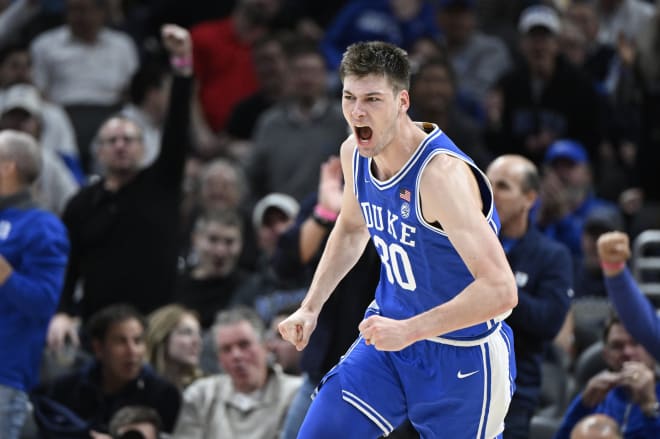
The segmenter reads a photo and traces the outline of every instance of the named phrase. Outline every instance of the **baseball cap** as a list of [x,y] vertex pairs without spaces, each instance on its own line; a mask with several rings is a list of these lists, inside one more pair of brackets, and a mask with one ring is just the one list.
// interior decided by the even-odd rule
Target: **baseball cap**
[[518,27],[520,32],[524,34],[528,32],[535,27],[541,27],[545,28],[555,35],[559,34],[561,29],[561,24],[559,16],[553,8],[545,5],[535,5],[527,8],[523,11],[520,17]]
[[291,219],[297,215],[299,208],[299,204],[296,199],[287,194],[279,193],[271,193],[258,201],[253,210],[253,225],[255,228],[260,227],[263,223],[264,217],[268,209],[275,208],[281,211]]
[[3,114],[11,110],[18,109],[22,109],[36,117],[40,117],[41,115],[42,100],[36,87],[29,84],[17,84],[10,87],[3,93],[0,106]]
[[560,139],[551,144],[546,153],[544,159],[544,163],[550,163],[561,158],[570,160],[576,163],[586,163],[589,161],[587,153],[585,149],[579,142],[568,139]]

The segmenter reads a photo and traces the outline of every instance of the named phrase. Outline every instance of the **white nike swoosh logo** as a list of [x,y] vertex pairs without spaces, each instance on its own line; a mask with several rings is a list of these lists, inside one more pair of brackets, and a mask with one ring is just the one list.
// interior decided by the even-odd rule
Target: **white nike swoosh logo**
[[463,374],[465,373],[463,373],[459,370],[457,374],[457,378],[459,379],[463,379],[473,375],[479,372],[478,370],[471,372]]

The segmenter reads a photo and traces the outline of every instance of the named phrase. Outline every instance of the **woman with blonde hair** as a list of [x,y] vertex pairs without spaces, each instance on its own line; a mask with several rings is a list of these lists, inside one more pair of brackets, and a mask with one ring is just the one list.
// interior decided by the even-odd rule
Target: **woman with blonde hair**
[[148,360],[157,373],[170,381],[182,390],[195,380],[203,375],[199,367],[199,362],[202,345],[200,323],[196,312],[177,304],[170,304],[157,309],[148,316],[148,328],[146,334],[146,339]]

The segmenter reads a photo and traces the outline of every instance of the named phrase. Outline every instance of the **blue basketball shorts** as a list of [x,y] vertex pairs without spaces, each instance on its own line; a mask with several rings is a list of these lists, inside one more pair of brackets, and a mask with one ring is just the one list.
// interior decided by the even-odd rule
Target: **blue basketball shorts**
[[[346,402],[363,415],[347,421],[344,438],[351,438],[351,423],[368,421],[374,423],[383,435],[387,435],[408,417],[422,438],[491,439],[503,432],[505,416],[515,388],[515,363],[512,331],[504,322],[500,322],[483,338],[477,340],[459,341],[444,339],[422,340],[398,352],[380,352],[359,337],[340,361],[323,379],[316,391],[324,392],[323,384],[329,380],[339,378],[338,386],[327,386],[331,389],[340,388],[342,398],[316,398],[312,406],[317,403],[331,405]],[[328,413],[333,407],[317,407],[309,413]]]

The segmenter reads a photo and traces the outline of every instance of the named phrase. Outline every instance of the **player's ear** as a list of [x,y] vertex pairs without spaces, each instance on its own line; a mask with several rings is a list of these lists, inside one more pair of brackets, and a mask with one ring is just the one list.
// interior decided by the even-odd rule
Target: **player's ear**
[[408,90],[403,89],[398,94],[399,109],[400,108],[402,112],[407,112],[410,106],[410,98]]

